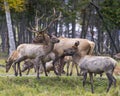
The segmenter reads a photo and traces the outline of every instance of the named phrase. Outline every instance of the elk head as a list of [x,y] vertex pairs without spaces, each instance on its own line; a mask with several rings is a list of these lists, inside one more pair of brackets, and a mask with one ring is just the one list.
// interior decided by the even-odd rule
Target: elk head
[[[55,22],[60,18],[61,18],[61,11],[58,17],[56,18],[55,19],[56,15],[56,12],[54,8],[52,9],[54,10],[53,15],[54,19],[48,24],[49,25],[44,28],[45,29],[40,30],[42,31],[36,30],[38,28],[33,28],[32,26],[32,30],[28,29],[32,32],[35,32],[36,34],[36,35],[32,42],[35,43],[42,43],[47,44],[47,43],[50,39],[50,38],[47,32],[48,28]],[[38,20],[37,19],[37,21],[38,21]]]
[[6,72],[8,72],[11,67],[11,66],[13,62],[14,61],[5,61],[6,63]]
[[74,46],[70,47],[72,48],[65,49],[63,54],[66,56],[72,56],[78,51],[79,41],[78,41],[76,42],[75,42]]

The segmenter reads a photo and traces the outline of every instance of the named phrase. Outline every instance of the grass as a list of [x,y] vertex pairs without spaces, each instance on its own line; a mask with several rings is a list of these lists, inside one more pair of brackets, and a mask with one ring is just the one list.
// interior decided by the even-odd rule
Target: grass
[[107,81],[107,79],[106,78],[100,79],[102,78],[95,78],[94,81],[94,86],[95,92],[96,93],[92,94],[90,88],[90,84],[88,80],[87,79],[87,83],[84,89],[82,86],[82,79],[81,77],[73,76],[72,77],[68,76],[69,77],[65,76],[59,77],[54,76],[50,77],[41,76],[41,78],[42,79],[38,80],[33,76],[34,77],[0,77],[0,96],[49,96],[47,95],[52,96],[120,96],[120,86],[119,88],[120,83],[120,79],[118,77],[117,82],[118,80],[116,89],[115,87],[114,89],[113,85],[108,93],[106,93]]
[[[98,74],[95,78],[94,76],[94,94],[91,93],[91,88],[89,80],[89,78],[87,78],[87,82],[85,87],[82,86],[82,77],[80,76],[81,77],[76,76],[76,73],[74,72],[73,76],[68,76],[62,75],[61,77],[55,76],[53,72],[52,71],[48,77],[43,76],[45,75],[43,74],[41,74],[41,76],[40,80],[36,79],[36,75],[32,69],[31,72],[32,75],[27,76],[26,77],[25,72],[22,77],[19,77],[11,76],[13,74],[13,70],[11,69],[9,73],[6,73],[4,68],[1,68],[0,71],[0,96],[120,96],[120,78],[119,76],[115,76],[115,77],[117,80],[117,87],[115,88],[112,86],[109,92],[107,94],[106,91],[108,83],[106,76],[103,76],[101,79]],[[0,62],[0,64],[4,64],[5,63],[3,59],[1,59]],[[9,75],[7,74],[10,74],[10,77]]]

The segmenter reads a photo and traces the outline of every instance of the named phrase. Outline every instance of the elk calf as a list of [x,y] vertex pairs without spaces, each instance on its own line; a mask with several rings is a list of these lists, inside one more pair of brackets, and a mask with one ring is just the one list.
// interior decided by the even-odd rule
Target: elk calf
[[[27,70],[27,74],[25,75],[28,75],[30,70],[30,69],[34,68],[36,73],[36,69],[34,65],[34,60],[32,60],[28,59],[30,60],[25,60],[25,62],[24,63],[21,71],[24,72]],[[48,62],[47,61],[45,65],[46,69],[46,72],[50,73],[48,72],[53,71],[54,71],[52,62],[54,62],[52,60]],[[40,67],[40,71],[39,69],[40,73],[42,73],[44,72],[44,69],[42,65]]]
[[25,72],[27,69],[27,74],[25,75],[28,75],[30,71],[30,69],[34,68],[34,69],[36,73],[36,70],[34,66],[34,60],[26,59],[28,60],[25,60],[22,66],[22,68],[21,72]]
[[[52,70],[53,71],[52,59],[53,61],[55,58],[55,54],[52,52],[50,52],[44,59],[46,70],[48,72],[50,72]],[[28,76],[30,69],[34,68],[36,71],[35,63],[34,65],[35,62],[33,58],[32,60],[28,59],[29,60],[25,60],[25,61],[22,68],[22,72],[26,71],[27,70],[28,70],[27,73]],[[40,67],[40,73],[44,72],[44,69],[42,65]]]

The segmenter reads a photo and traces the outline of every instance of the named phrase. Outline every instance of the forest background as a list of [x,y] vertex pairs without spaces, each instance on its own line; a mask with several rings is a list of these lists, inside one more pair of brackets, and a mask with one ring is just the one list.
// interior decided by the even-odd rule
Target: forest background
[[55,8],[57,15],[61,12],[62,16],[58,21],[51,25],[49,29],[48,28],[48,33],[53,33],[57,35],[55,36],[60,36],[72,38],[85,38],[94,41],[96,44],[94,53],[97,55],[102,54],[108,54],[112,55],[117,53],[120,52],[120,4],[120,0],[0,0],[0,50],[2,54],[0,55],[2,56],[6,56],[13,50],[15,50],[18,45],[22,43],[31,43],[33,38],[36,34],[27,29],[30,28],[34,28],[39,31],[46,27],[51,21],[53,18],[52,16],[53,12],[53,8]]

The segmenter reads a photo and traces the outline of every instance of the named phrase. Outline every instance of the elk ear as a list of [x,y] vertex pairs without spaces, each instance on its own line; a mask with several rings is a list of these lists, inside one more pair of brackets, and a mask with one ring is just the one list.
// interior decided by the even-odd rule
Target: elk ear
[[74,45],[77,47],[80,43],[78,42],[80,41],[76,41]]

